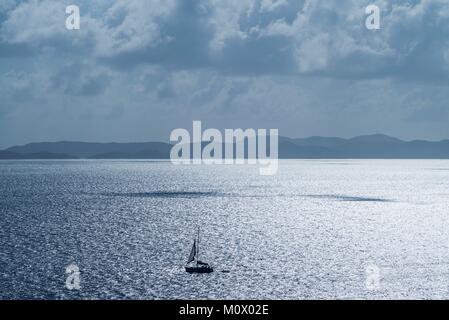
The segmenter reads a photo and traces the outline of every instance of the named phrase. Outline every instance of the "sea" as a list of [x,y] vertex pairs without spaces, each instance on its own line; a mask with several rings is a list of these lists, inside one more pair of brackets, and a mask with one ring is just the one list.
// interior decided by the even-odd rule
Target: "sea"
[[[101,160],[31,161],[0,161],[0,299],[445,299],[449,298],[449,160],[280,160],[278,173],[273,176],[261,176],[256,165],[173,165],[170,161]],[[215,272],[208,274],[188,274],[184,267],[199,228],[200,232],[199,252],[201,260],[212,265]],[[71,287],[69,266],[77,266],[79,287]]]

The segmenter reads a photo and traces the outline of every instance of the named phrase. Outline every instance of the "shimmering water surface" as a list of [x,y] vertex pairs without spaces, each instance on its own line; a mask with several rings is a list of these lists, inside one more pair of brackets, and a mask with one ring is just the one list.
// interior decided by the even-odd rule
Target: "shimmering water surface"
[[[449,298],[449,161],[439,160],[281,160],[277,176],[260,176],[256,166],[175,166],[168,162],[144,161],[0,161],[0,298],[97,299],[223,298],[227,299],[398,298]],[[198,224],[202,227],[201,259],[212,264],[217,272],[200,275],[187,274],[183,269]],[[65,268],[73,262],[81,268],[81,290],[71,292],[65,288]],[[370,286],[369,266],[379,268],[378,285]]]

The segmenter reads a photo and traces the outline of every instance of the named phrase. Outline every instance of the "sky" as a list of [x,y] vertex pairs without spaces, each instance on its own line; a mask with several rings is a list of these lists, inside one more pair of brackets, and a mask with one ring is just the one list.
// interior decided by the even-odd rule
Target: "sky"
[[[0,148],[39,141],[96,141],[101,142],[168,141],[170,133],[175,128],[191,129],[193,120],[201,120],[204,128],[254,128],[279,129],[279,135],[292,137],[321,136],[349,137],[366,134],[381,133],[408,140],[419,139],[439,140],[449,138],[449,0],[370,1],[360,0],[139,0],[0,0]],[[371,3],[381,9],[380,30],[367,30],[365,9]],[[67,5],[79,5],[81,16],[80,30],[66,30]]]

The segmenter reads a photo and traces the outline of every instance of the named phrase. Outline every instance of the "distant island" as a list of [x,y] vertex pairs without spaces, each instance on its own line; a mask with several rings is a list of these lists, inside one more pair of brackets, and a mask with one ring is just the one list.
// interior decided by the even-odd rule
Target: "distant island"
[[[305,138],[297,138],[279,137],[279,158],[284,159],[449,159],[449,140],[433,141],[416,140],[406,141],[380,134],[359,136],[349,139],[333,137],[322,137],[316,136]],[[14,146],[4,150],[0,150],[0,159],[169,159],[172,145],[168,143],[160,142],[126,143],[100,143],[78,142],[43,142],[39,143],[32,143],[20,146]]]

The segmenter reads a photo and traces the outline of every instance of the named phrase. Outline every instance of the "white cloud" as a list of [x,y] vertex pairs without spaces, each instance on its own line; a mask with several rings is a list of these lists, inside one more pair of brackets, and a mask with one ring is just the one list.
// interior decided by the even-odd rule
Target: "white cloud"
[[261,12],[269,12],[274,10],[280,7],[288,5],[288,1],[286,0],[262,0],[261,5]]
[[160,27],[160,23],[170,15],[176,6],[176,2],[172,0],[148,0],[144,1],[134,0],[129,1],[121,0],[110,7],[107,11],[102,21],[102,26],[97,32],[102,33],[98,35],[97,54],[109,56],[114,54],[136,50],[140,50],[146,47],[156,47],[164,42],[170,41],[172,35],[165,35],[161,33]]
[[65,5],[61,2],[46,0],[41,1],[35,0],[29,0],[31,1],[19,3],[16,8],[10,12],[7,20],[1,25],[1,37],[6,41],[10,43],[24,43],[44,41],[56,36],[60,36],[64,33],[65,25]]
[[297,58],[298,62],[299,71],[303,73],[309,73],[315,71],[325,70],[328,66],[330,57],[329,46],[330,39],[329,35],[325,34],[320,34],[315,37],[311,39],[306,40],[302,42],[297,50],[298,56]]

